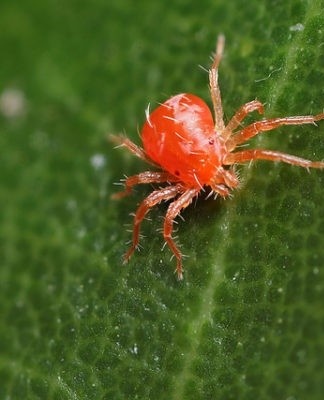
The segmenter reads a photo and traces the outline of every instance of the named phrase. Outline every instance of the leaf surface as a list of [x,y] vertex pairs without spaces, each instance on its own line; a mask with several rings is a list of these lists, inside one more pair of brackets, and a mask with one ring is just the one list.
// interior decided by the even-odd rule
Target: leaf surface
[[[219,73],[225,116],[228,120],[240,105],[256,98],[264,103],[266,117],[315,114],[323,111],[324,56],[323,1],[264,2],[250,0],[243,8],[240,2],[209,1],[168,3],[94,0],[91,4],[27,1],[23,5],[5,0],[0,5],[1,93],[0,138],[1,157],[0,224],[2,263],[0,271],[0,398],[23,399],[321,399],[323,391],[324,323],[324,252],[323,171],[309,171],[286,165],[262,162],[238,168],[242,184],[229,200],[199,199],[196,205],[186,210],[178,223],[178,239],[186,256],[184,282],[178,282],[174,273],[174,262],[168,249],[161,250],[163,242],[159,231],[167,205],[162,205],[151,212],[151,220],[143,223],[143,249],[135,254],[127,267],[120,264],[130,236],[125,225],[132,223],[129,214],[151,189],[139,188],[131,197],[118,201],[110,201],[110,195],[120,187],[112,185],[123,177],[146,169],[142,162],[106,142],[106,133],[127,132],[128,136],[139,143],[137,129],[144,121],[147,103],[154,105],[179,92],[192,92],[209,101],[207,74],[197,66],[209,67],[209,56],[220,31],[226,35],[226,49]],[[270,148],[317,160],[324,159],[324,123],[317,126],[287,127],[263,134],[251,142],[251,147]],[[22,107],[8,113],[9,99]],[[253,114],[246,123],[260,117]]]

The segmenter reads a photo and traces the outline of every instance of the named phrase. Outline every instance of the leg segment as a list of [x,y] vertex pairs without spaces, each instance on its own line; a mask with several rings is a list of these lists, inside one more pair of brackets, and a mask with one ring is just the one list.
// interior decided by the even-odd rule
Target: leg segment
[[245,117],[250,113],[254,111],[258,111],[259,114],[263,114],[264,110],[263,104],[258,101],[259,100],[256,100],[249,102],[240,107],[240,108],[235,114],[229,122],[226,127],[222,135],[224,139],[228,139],[232,134],[233,130],[235,130],[240,124]]
[[126,178],[125,183],[125,190],[121,192],[115,193],[112,196],[113,199],[118,199],[126,196],[130,194],[133,186],[140,184],[158,183],[169,182],[177,182],[178,180],[167,172],[162,172],[146,171]]
[[258,121],[249,125],[243,129],[230,139],[229,139],[227,147],[229,151],[233,150],[236,146],[246,141],[262,132],[272,130],[279,127],[283,125],[293,125],[310,124],[320,120],[324,119],[324,113],[313,116],[296,116],[280,118],[276,118],[267,120]]
[[209,71],[209,77],[210,89],[211,97],[213,105],[215,117],[215,129],[218,131],[222,131],[224,128],[222,103],[220,91],[218,83],[218,69],[223,53],[225,42],[225,38],[223,35],[219,35],[218,37],[215,56],[214,57],[213,63]]
[[250,161],[259,159],[268,160],[276,162],[278,161],[306,168],[324,168],[324,162],[307,160],[302,158],[287,154],[275,151],[258,149],[253,150],[248,150],[234,153],[230,153],[226,158],[224,164],[231,165],[237,163],[244,163]]
[[124,256],[124,262],[127,262],[137,247],[139,243],[140,231],[140,226],[143,220],[150,209],[159,203],[164,200],[168,200],[173,198],[179,193],[183,192],[183,186],[180,184],[176,184],[178,185],[171,186],[158,190],[154,191],[144,199],[140,205],[137,210],[134,218],[133,233],[132,244],[131,246]]
[[117,144],[117,147],[125,147],[132,153],[139,158],[143,160],[152,165],[156,166],[156,164],[151,160],[147,157],[144,151],[141,147],[138,146],[129,139],[127,137],[115,135],[109,135],[108,138],[113,143]]
[[179,281],[183,279],[182,254],[172,238],[173,224],[175,219],[182,209],[186,208],[191,202],[194,197],[200,192],[196,189],[188,189],[177,199],[171,203],[165,216],[163,232],[164,238],[169,247],[175,256],[177,261],[176,269]]

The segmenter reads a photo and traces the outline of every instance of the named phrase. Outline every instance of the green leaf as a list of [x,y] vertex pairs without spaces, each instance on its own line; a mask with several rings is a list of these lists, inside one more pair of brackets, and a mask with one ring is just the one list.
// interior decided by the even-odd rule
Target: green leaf
[[[240,1],[160,2],[138,1],[46,2],[27,0],[23,3],[5,0],[0,4],[1,48],[0,91],[1,100],[0,129],[1,166],[0,215],[1,254],[0,283],[0,399],[321,399],[323,391],[324,323],[324,251],[323,172],[267,162],[237,168],[242,184],[228,200],[200,200],[183,213],[185,221],[178,219],[178,237],[186,257],[184,282],[177,282],[169,249],[161,250],[163,241],[159,232],[166,206],[157,207],[143,225],[143,249],[135,254],[127,266],[120,265],[130,234],[124,224],[132,224],[130,214],[151,188],[140,187],[132,196],[119,201],[109,199],[119,178],[148,169],[141,161],[107,143],[105,134],[123,132],[138,143],[137,128],[143,123],[148,102],[153,106],[176,93],[193,92],[210,102],[206,74],[198,65],[208,66],[218,33],[226,34],[226,49],[219,73],[225,113],[228,120],[240,105],[256,98],[265,104],[265,117],[321,113],[324,106],[324,30],[323,1],[262,2],[253,0],[243,5]],[[271,148],[316,160],[324,159],[324,123],[287,128],[265,133],[251,142],[251,147]],[[246,122],[260,118],[253,114]]]

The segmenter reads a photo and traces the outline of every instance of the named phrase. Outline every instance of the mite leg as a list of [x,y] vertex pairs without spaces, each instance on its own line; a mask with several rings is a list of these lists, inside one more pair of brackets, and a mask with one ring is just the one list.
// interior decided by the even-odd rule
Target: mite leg
[[257,100],[253,100],[253,101],[247,103],[240,107],[239,109],[232,118],[226,126],[224,132],[223,130],[222,135],[224,139],[228,139],[232,134],[233,130],[235,130],[240,124],[246,116],[250,113],[254,111],[258,111],[259,114],[263,114],[264,110],[263,104]]
[[227,144],[227,148],[230,152],[238,145],[261,133],[262,132],[272,130],[279,127],[283,125],[293,125],[310,124],[320,120],[324,119],[324,113],[313,116],[296,116],[280,118],[276,118],[267,120],[258,121],[244,128],[234,136],[228,140]]
[[178,279],[181,280],[183,279],[182,254],[172,238],[173,224],[175,219],[182,209],[186,208],[191,202],[194,197],[200,192],[196,189],[189,189],[184,192],[180,197],[170,204],[167,212],[165,217],[164,224],[163,232],[164,238],[169,247],[175,256],[177,261],[176,268]]
[[135,214],[133,226],[133,233],[132,244],[131,246],[124,256],[124,262],[127,262],[137,247],[139,243],[140,233],[140,226],[143,220],[150,209],[159,203],[164,200],[168,200],[173,198],[179,193],[183,192],[183,186],[179,184],[177,185],[171,186],[158,190],[154,191],[144,199],[138,208]]
[[214,112],[215,118],[215,129],[218,131],[223,131],[224,127],[223,116],[223,112],[221,96],[218,81],[218,68],[223,54],[225,42],[225,38],[223,35],[219,35],[217,40],[216,51],[214,58],[213,63],[209,71],[209,76],[210,92],[213,105]]
[[152,165],[156,166],[156,164],[151,160],[147,157],[143,149],[135,144],[131,140],[124,136],[113,135],[109,135],[108,138],[113,143],[117,144],[117,147],[125,147],[132,153],[139,158],[143,160]]
[[131,176],[125,179],[125,190],[121,192],[115,193],[111,196],[114,199],[118,199],[126,196],[130,194],[133,186],[140,184],[158,183],[169,182],[178,182],[179,180],[174,177],[167,172],[162,172],[147,171]]
[[275,151],[258,149],[253,150],[248,150],[234,153],[230,153],[225,159],[224,164],[229,165],[239,163],[243,163],[254,160],[260,159],[264,160],[277,161],[286,163],[306,168],[324,168],[324,162],[307,160],[302,158],[287,154]]
[[228,196],[230,192],[229,192],[228,188],[224,185],[220,184],[214,184],[212,187],[213,191],[211,193],[215,192],[214,193],[219,195],[224,198]]

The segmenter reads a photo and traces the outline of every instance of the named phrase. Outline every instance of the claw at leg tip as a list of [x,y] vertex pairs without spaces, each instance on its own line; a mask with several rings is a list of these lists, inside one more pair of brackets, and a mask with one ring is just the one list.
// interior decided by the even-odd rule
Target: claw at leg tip
[[125,265],[127,264],[129,260],[129,256],[127,254],[123,256],[123,260],[122,264]]
[[182,268],[179,269],[178,267],[175,272],[177,273],[177,275],[178,281],[182,281],[183,279],[183,272]]

